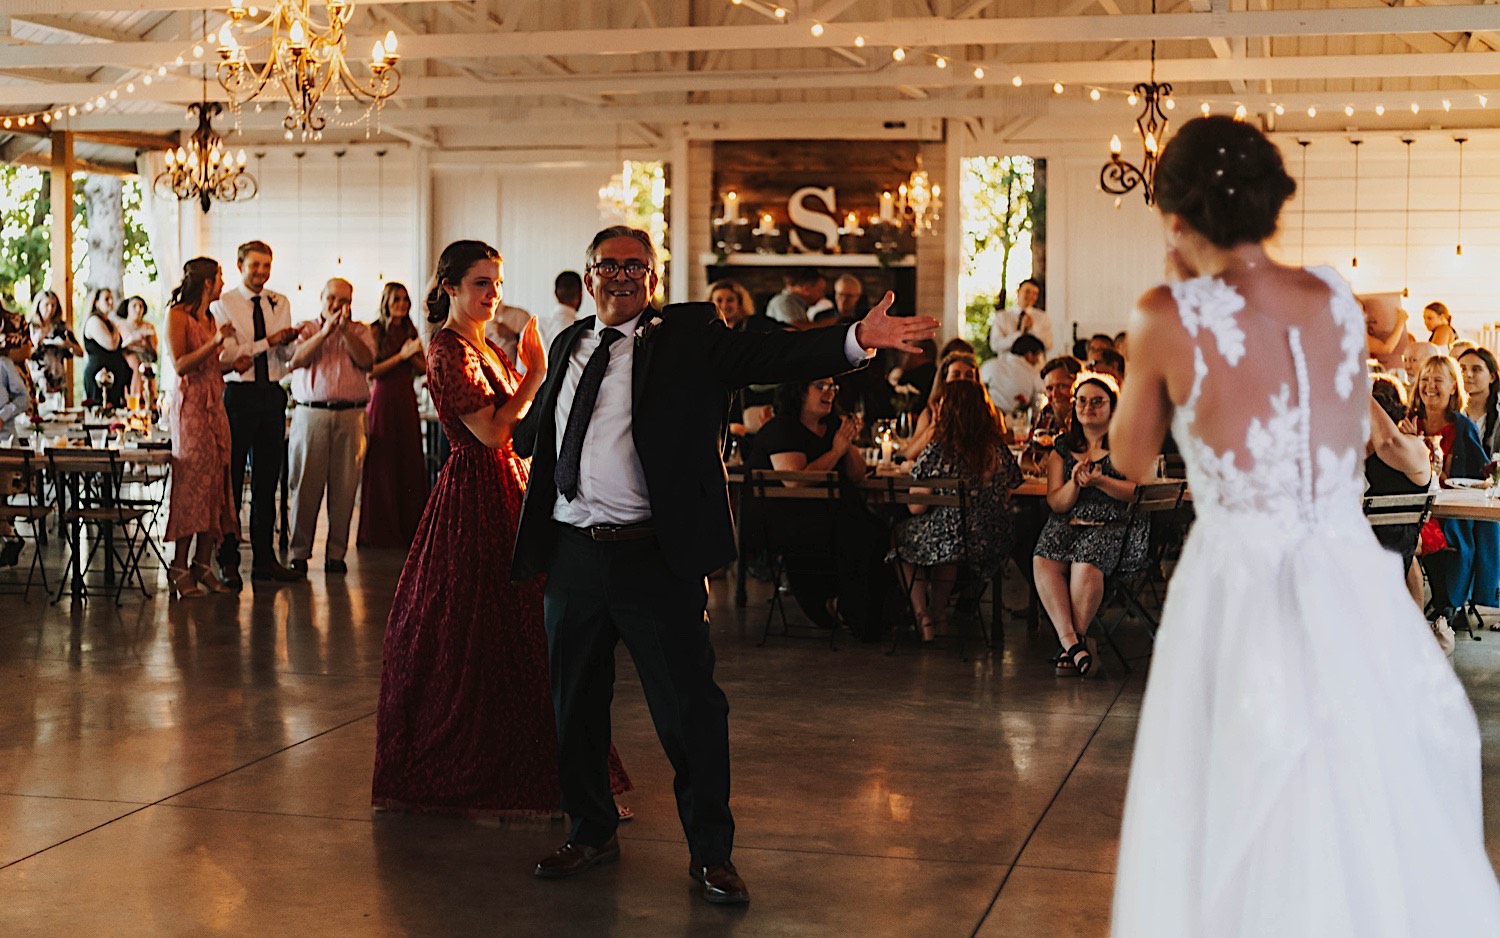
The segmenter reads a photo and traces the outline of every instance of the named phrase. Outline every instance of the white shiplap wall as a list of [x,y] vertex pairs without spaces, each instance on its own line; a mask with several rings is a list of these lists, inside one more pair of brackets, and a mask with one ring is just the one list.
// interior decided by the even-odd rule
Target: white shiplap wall
[[[332,147],[267,149],[263,158],[250,157],[250,167],[259,179],[259,195],[250,201],[216,205],[204,216],[194,204],[183,208],[182,241],[184,259],[203,254],[217,258],[225,268],[226,289],[240,281],[234,264],[237,245],[251,239],[265,240],[275,251],[271,287],[291,297],[296,320],[316,317],[319,291],[329,277],[340,276],[354,284],[354,317],[367,321],[375,319],[382,281],[402,281],[417,296],[426,277],[420,261],[416,220],[419,192],[412,151],[406,147],[350,146],[340,160]],[[385,157],[376,157],[377,150],[386,150]],[[293,153],[306,153],[300,162]]]
[[[1306,135],[1306,169],[1297,136],[1273,135],[1300,190],[1283,211],[1281,229],[1270,248],[1285,263],[1330,264],[1360,292],[1398,291],[1409,286],[1413,331],[1420,331],[1420,308],[1438,298],[1452,309],[1459,332],[1472,336],[1483,326],[1500,320],[1500,293],[1494,289],[1494,272],[1500,269],[1500,135],[1473,131],[1464,147],[1462,257],[1458,256],[1458,149],[1451,132],[1366,131],[1350,135]],[[1158,215],[1135,192],[1117,199],[1098,190],[1098,174],[1106,151],[1083,153],[1070,141],[1028,146],[1024,150],[1049,158],[1049,301],[1061,343],[1076,320],[1081,335],[1125,329],[1135,298],[1162,278],[1163,237]],[[1400,137],[1412,136],[1410,208],[1407,212],[1406,151]],[[1362,139],[1356,214],[1353,136]]]
[[[434,255],[453,239],[482,239],[498,247],[504,259],[504,302],[538,314],[554,306],[553,280],[563,269],[583,273],[584,252],[592,236],[603,226],[598,208],[598,190],[616,169],[603,162],[596,165],[545,167],[505,165],[441,165],[433,167],[432,212],[432,242]],[[593,314],[592,301],[585,295],[581,315]]]

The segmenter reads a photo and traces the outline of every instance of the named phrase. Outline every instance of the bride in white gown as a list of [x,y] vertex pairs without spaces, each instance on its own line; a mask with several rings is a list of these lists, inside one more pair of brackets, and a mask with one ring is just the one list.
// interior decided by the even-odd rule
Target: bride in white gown
[[1111,433],[1113,463],[1130,478],[1146,477],[1169,425],[1186,461],[1197,519],[1171,584],[1142,711],[1126,803],[1113,908],[1114,938],[1218,938],[1232,936],[1360,938],[1500,935],[1500,893],[1483,844],[1478,724],[1463,689],[1406,590],[1398,557],[1381,549],[1360,509],[1369,400],[1363,315],[1349,288],[1332,270],[1281,267],[1263,249],[1294,186],[1275,147],[1255,127],[1226,118],[1200,118],[1184,125],[1165,150],[1154,178],[1174,280],[1143,295],[1131,327],[1131,371]]

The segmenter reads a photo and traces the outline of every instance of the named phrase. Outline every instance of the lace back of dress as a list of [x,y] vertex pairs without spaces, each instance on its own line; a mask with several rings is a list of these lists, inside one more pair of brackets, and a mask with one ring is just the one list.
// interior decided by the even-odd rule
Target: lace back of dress
[[1347,285],[1329,269],[1311,270],[1327,284],[1331,295],[1326,313],[1295,318],[1296,323],[1252,309],[1235,288],[1216,278],[1204,277],[1172,285],[1183,326],[1193,339],[1195,379],[1190,397],[1174,416],[1174,434],[1187,463],[1195,504],[1201,513],[1246,512],[1274,516],[1289,523],[1314,524],[1335,510],[1357,509],[1361,485],[1360,458],[1368,431],[1364,365],[1365,350],[1363,316]]

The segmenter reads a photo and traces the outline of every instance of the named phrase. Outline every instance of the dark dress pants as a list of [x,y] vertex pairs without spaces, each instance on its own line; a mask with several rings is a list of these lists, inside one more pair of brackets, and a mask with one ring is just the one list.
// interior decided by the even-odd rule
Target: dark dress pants
[[558,543],[549,569],[544,605],[558,737],[562,809],[571,817],[571,841],[597,847],[613,836],[619,820],[610,789],[608,770],[616,645],[622,639],[634,662],[659,739],[675,771],[674,788],[679,814],[694,864],[713,867],[730,859],[734,827],[729,805],[730,775],[726,697],[713,679],[715,657],[705,620],[706,588],[704,580],[687,581],[670,573],[655,538],[602,543],[571,527],[559,525]]
[[[241,498],[248,457],[253,466],[250,519],[250,536],[254,566],[263,566],[276,557],[273,543],[276,517],[278,486],[285,459],[286,393],[279,384],[240,383],[226,383],[224,401],[230,424],[232,444],[231,465],[231,486],[237,503]],[[220,564],[231,569],[239,567],[238,537],[226,537],[220,548]]]

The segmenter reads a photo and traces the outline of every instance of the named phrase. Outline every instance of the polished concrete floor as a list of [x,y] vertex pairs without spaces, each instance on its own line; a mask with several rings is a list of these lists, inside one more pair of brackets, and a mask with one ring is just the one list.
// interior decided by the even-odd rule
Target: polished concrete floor
[[[615,706],[616,741],[638,788],[624,799],[638,817],[622,829],[623,861],[568,881],[536,881],[530,866],[563,839],[561,823],[496,826],[453,820],[370,814],[369,789],[383,622],[401,558],[388,552],[359,552],[346,577],[324,577],[318,556],[309,583],[186,601],[127,597],[124,605],[0,597],[0,936],[325,935],[678,935],[1105,936],[1117,837],[1143,678],[1114,666],[1089,681],[1054,676],[1044,659],[1051,647],[1008,617],[1003,649],[966,663],[952,646],[884,655],[881,648],[779,639],[755,648],[766,590],[758,585],[749,610],[735,610],[720,579],[711,606],[723,684],[731,701],[738,864],[754,895],[748,909],[704,904],[685,872],[687,854],[672,802],[669,767],[654,737],[632,669],[623,665]],[[1500,849],[1500,634],[1460,641],[1456,660],[1484,726],[1488,840],[1493,860]],[[1329,641],[1359,641],[1358,623],[1346,623]],[[1130,652],[1145,651],[1140,633],[1126,637]]]

